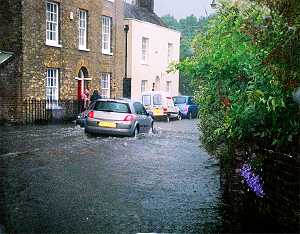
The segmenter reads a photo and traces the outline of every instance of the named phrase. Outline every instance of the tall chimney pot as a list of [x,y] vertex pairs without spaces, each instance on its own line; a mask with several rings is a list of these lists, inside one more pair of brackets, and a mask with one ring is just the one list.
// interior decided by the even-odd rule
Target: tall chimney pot
[[154,0],[136,0],[136,3],[138,7],[145,8],[149,10],[150,12],[154,12]]

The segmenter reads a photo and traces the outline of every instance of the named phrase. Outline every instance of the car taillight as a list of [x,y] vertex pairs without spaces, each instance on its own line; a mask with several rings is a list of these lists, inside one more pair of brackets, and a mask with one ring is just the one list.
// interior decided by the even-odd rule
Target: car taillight
[[94,118],[94,112],[92,111],[88,113],[88,117],[90,118]]
[[123,121],[131,121],[135,120],[135,116],[133,115],[127,115],[124,119]]
[[163,111],[166,112],[169,110],[167,108],[163,108]]

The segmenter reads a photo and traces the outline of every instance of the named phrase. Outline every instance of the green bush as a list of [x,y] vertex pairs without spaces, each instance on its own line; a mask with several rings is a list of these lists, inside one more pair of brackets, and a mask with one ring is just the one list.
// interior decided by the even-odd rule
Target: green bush
[[289,153],[294,153],[299,150],[300,124],[299,106],[293,100],[293,93],[299,85],[300,77],[299,73],[300,69],[300,26],[299,17],[288,18],[277,8],[270,8],[268,4],[245,0],[242,4],[223,2],[217,14],[209,22],[208,31],[196,36],[193,43],[195,54],[192,58],[186,59],[177,65],[177,69],[193,77],[196,88],[196,97],[201,108],[199,116],[204,145],[213,152],[217,152],[226,145],[227,150],[245,147],[273,150]]

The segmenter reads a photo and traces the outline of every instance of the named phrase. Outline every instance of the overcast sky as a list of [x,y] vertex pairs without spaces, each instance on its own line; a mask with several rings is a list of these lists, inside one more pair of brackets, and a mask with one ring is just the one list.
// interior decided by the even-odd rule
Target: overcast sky
[[159,16],[163,16],[164,15],[169,14],[173,16],[178,19],[183,18],[192,14],[193,14],[198,17],[205,16],[206,16],[206,10],[208,14],[212,13],[212,8],[211,10],[210,4],[213,0],[154,0],[155,10],[155,11]]

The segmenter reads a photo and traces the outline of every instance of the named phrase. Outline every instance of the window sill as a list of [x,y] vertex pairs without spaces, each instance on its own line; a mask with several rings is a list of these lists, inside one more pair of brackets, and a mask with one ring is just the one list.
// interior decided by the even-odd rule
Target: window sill
[[50,42],[46,42],[46,45],[51,47],[62,48],[62,45],[60,44]]
[[78,48],[78,50],[88,52],[90,52],[90,49],[84,48]]
[[55,105],[48,104],[46,107],[47,110],[52,111],[56,111],[64,109],[60,106],[55,104]]
[[113,56],[113,53],[109,52],[106,52],[102,51],[103,56],[104,55]]
[[147,63],[142,62],[141,65],[148,66],[150,65]]

